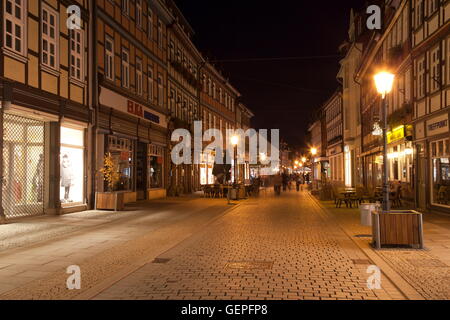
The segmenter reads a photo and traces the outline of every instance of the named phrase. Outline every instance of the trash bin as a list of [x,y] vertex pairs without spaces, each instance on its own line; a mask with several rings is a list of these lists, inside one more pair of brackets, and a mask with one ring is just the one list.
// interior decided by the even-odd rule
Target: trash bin
[[376,211],[377,210],[379,205],[376,203],[363,203],[365,204],[360,204],[361,221],[361,225],[366,226],[372,226],[372,216],[371,218],[372,211]]
[[239,200],[238,197],[238,189],[234,188],[230,189],[230,199],[233,200]]

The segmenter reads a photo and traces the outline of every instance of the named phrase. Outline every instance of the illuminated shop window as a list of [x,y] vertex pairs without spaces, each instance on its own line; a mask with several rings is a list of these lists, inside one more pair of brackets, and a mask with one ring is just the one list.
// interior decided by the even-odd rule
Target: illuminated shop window
[[67,206],[84,203],[84,130],[61,126],[60,171],[60,198],[63,206]]
[[436,141],[429,143],[431,144],[432,172],[432,193],[432,203],[436,205],[450,207],[450,164],[449,143],[449,139],[445,139],[443,140]]

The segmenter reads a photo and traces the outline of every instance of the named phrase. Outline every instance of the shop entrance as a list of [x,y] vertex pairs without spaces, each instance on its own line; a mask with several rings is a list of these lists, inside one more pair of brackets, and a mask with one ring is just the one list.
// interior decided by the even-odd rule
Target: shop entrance
[[11,218],[44,214],[44,184],[45,166],[44,143],[44,122],[9,114],[4,114],[4,125],[3,176],[3,195],[2,204],[7,218]]
[[147,199],[147,174],[146,176],[147,170],[147,143],[138,142],[137,151],[137,166],[136,170],[137,170],[136,182],[137,200],[143,200]]

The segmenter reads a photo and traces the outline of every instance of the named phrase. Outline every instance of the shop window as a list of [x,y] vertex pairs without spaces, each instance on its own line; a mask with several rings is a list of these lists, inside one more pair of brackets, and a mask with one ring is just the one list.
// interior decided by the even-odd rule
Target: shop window
[[164,188],[163,180],[164,148],[157,146],[153,145],[149,145],[148,148],[148,187],[151,189],[160,188]]
[[61,129],[60,170],[60,197],[62,205],[71,205],[84,203],[84,130],[76,129],[68,127],[62,126]]
[[109,136],[108,141],[108,152],[110,152],[119,174],[119,180],[114,187],[114,191],[127,191],[132,190],[133,186],[132,180],[133,166],[133,145],[131,140],[123,138],[119,138],[114,136]]
[[436,205],[446,206],[450,206],[450,156],[448,152],[449,139],[439,141],[431,142],[432,158],[432,203]]

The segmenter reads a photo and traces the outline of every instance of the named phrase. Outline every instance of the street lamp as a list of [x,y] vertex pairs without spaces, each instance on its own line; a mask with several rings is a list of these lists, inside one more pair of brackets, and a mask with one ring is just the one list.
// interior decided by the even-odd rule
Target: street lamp
[[297,160],[295,160],[295,165],[298,166],[299,165],[299,161]]
[[316,156],[318,151],[317,152],[317,148],[312,147],[310,151],[312,156]]
[[231,144],[233,145],[234,161],[234,174],[233,172],[234,178],[234,183],[236,184],[237,181],[236,178],[237,158],[237,146],[239,142],[239,138],[237,135],[233,135],[231,138]]
[[306,163],[307,159],[306,157],[302,157],[302,162],[305,163]]
[[383,123],[383,155],[384,174],[383,175],[383,209],[386,213],[390,210],[389,195],[389,187],[388,178],[389,172],[387,152],[387,104],[386,95],[391,92],[395,76],[394,74],[384,71],[382,71],[374,76],[375,84],[378,92],[382,97]]

